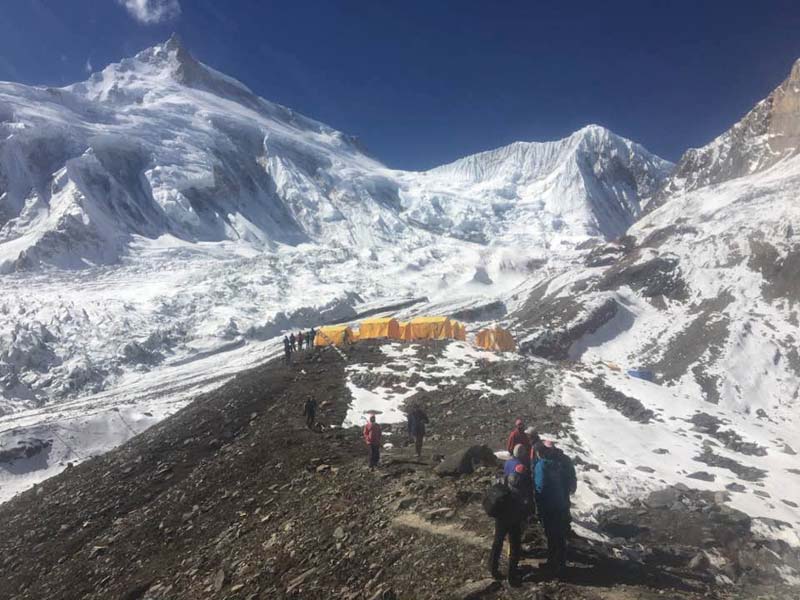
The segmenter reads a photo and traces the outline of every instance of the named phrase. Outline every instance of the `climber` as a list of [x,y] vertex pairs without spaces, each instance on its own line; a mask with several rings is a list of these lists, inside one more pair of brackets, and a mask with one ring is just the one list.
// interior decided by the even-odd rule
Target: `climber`
[[313,345],[315,333],[313,328],[307,332],[306,335],[306,345],[307,349],[311,349]]
[[409,436],[414,439],[417,458],[421,457],[422,448],[426,429],[426,424],[430,421],[424,410],[416,403],[408,415],[408,428]]
[[317,402],[312,396],[308,396],[304,406],[303,414],[306,418],[306,424],[309,429],[313,429],[315,421],[315,417],[317,408]]
[[547,540],[547,552],[548,558],[546,566],[557,578],[566,567],[566,539],[569,508],[569,497],[563,479],[561,467],[557,461],[551,444],[550,448],[541,442],[536,445],[536,465],[534,471],[534,482],[537,508]]
[[369,448],[369,466],[371,470],[377,467],[380,459],[381,430],[380,425],[376,422],[376,418],[374,414],[372,414],[369,419],[368,423],[364,426],[363,435],[365,442]]
[[537,431],[533,426],[529,426],[529,427],[525,429],[525,433],[528,437],[530,441],[529,458],[529,462],[531,469],[532,474],[535,464],[535,452],[534,447],[541,439]]
[[298,351],[302,351],[303,345],[304,336],[302,332],[299,332],[296,337],[297,344],[298,348]]
[[294,333],[292,332],[289,337],[289,341],[291,346],[291,350],[294,351],[296,350],[296,339]]
[[489,569],[493,578],[502,579],[499,569],[499,560],[505,538],[508,537],[510,549],[508,579],[512,584],[519,581],[518,565],[521,553],[521,542],[523,523],[526,516],[526,511],[524,499],[523,480],[525,468],[520,464],[521,473],[516,471],[510,474],[506,479],[506,484],[508,492],[503,499],[501,506],[497,507],[495,519],[495,531],[489,559]]
[[290,339],[286,336],[284,336],[283,341],[284,347],[285,363],[288,365],[291,361],[291,355],[292,351]]
[[520,476],[520,482],[519,486],[526,509],[526,513],[529,518],[535,517],[535,506],[532,475],[531,471],[524,462],[527,450],[522,444],[517,444],[514,448],[511,459],[505,462],[504,467],[504,474],[506,481],[511,474],[516,473]]
[[524,458],[520,459],[527,465],[530,463],[529,456],[531,445],[531,440],[525,432],[524,429],[524,421],[518,417],[515,422],[515,427],[510,434],[507,443],[507,449],[510,454],[513,454],[514,447],[518,444],[524,445],[525,449]]
[[565,530],[564,534],[568,537],[571,531],[571,514],[569,509],[571,508],[571,496],[574,495],[577,489],[577,479],[575,467],[572,459],[563,452],[560,448],[556,447],[554,443],[546,440],[544,443],[546,447],[550,444],[552,454],[552,458],[559,466],[567,506],[567,510],[564,513],[565,522],[564,524]]

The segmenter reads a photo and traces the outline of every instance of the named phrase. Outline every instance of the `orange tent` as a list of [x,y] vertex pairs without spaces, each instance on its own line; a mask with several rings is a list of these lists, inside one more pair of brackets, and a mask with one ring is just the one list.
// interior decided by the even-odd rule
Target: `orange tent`
[[407,328],[411,331],[406,333],[407,337],[402,338],[411,340],[424,339],[448,339],[453,336],[452,323],[448,317],[436,316],[438,317],[418,317],[414,318],[409,322]]
[[359,339],[369,339],[382,338],[401,339],[401,332],[400,323],[394,318],[386,317],[384,318],[378,318],[366,319],[359,324]]
[[314,346],[318,347],[332,345],[341,346],[351,342],[355,339],[354,333],[350,327],[345,325],[321,326],[317,331],[314,342]]
[[466,341],[466,329],[462,322],[454,321],[453,324],[453,338],[460,341]]
[[498,327],[481,330],[476,336],[475,343],[478,347],[489,350],[505,352],[515,350],[516,346],[513,336],[507,330]]
[[413,339],[410,337],[411,333],[411,329],[408,322],[402,322],[402,321],[398,323],[399,327],[399,335],[398,339],[406,341],[410,341]]

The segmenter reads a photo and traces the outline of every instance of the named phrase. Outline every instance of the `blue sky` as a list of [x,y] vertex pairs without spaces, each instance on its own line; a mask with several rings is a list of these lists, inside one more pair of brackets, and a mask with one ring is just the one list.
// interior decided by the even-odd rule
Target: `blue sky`
[[395,168],[425,168],[518,140],[558,139],[587,123],[600,123],[673,161],[688,147],[702,145],[724,130],[786,77],[793,62],[800,57],[800,3],[795,1],[623,0],[573,2],[437,0],[391,2],[344,0],[309,1],[203,0],[3,0],[0,28],[0,79],[35,84],[62,85],[84,79],[89,66],[95,70],[167,38],[175,30],[198,59],[243,81],[257,93],[359,137],[374,156]]

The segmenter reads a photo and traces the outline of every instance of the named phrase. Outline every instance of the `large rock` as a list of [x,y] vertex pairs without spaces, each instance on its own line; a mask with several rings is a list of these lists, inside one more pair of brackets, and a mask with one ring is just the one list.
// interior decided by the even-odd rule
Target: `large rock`
[[477,445],[460,450],[445,457],[443,461],[435,468],[435,472],[439,475],[455,475],[470,474],[474,472],[476,466],[480,465],[492,467],[498,466],[498,460],[491,449],[487,446],[483,445]]

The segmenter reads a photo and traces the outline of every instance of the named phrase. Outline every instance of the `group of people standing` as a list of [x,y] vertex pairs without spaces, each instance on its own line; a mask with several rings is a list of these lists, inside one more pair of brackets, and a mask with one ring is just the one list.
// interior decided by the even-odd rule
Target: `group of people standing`
[[503,543],[507,537],[510,545],[508,578],[512,581],[518,577],[518,565],[521,555],[522,533],[526,523],[534,522],[538,518],[542,525],[547,541],[547,568],[556,576],[561,575],[566,566],[567,539],[570,529],[571,518],[570,514],[571,498],[577,488],[577,480],[574,465],[571,459],[551,441],[541,439],[533,427],[526,428],[522,419],[517,419],[508,439],[507,448],[512,457],[504,464],[504,484],[509,488],[508,500],[495,518],[495,533],[489,561],[489,569],[493,577],[500,578],[498,566]]
[[303,350],[303,345],[308,350],[313,347],[316,332],[314,328],[312,328],[305,332],[292,333],[288,336],[284,336],[283,340],[284,348],[284,356],[286,364],[290,364],[292,353]]
[[[570,531],[571,517],[570,513],[571,499],[577,488],[576,472],[572,460],[550,440],[542,440],[533,427],[526,428],[523,419],[517,419],[507,441],[507,449],[511,456],[505,463],[501,486],[505,493],[500,509],[489,513],[495,520],[495,532],[489,560],[489,570],[494,578],[500,578],[499,561],[505,539],[509,540],[509,580],[513,582],[519,578],[519,563],[522,551],[522,536],[526,525],[540,521],[547,540],[547,562],[545,566],[555,577],[561,576],[566,567],[567,541]],[[362,431],[363,438],[369,450],[369,466],[372,470],[379,465],[382,431],[375,415],[371,414]],[[428,417],[419,404],[414,404],[408,414],[408,435],[414,441],[417,458],[421,455]]]

